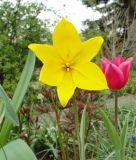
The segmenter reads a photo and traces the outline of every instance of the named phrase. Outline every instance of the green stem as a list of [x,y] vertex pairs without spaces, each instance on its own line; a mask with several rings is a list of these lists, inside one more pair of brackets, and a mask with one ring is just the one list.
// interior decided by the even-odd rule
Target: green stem
[[61,150],[61,152],[62,160],[67,160],[65,152],[65,149],[63,139],[63,135],[61,130],[60,121],[60,117],[58,111],[58,109],[56,105],[54,105],[55,112],[57,121],[58,133],[59,142]]
[[60,121],[60,117],[58,107],[57,107],[52,95],[51,93],[51,98],[53,105],[56,117],[58,130],[58,135],[59,143],[61,151],[61,154],[62,160],[67,160],[67,156],[65,150],[63,139],[63,134],[61,130]]
[[[74,138],[73,143],[74,155],[74,160],[77,160],[76,155],[76,142],[75,138]],[[74,135],[72,136],[74,137]]]
[[75,118],[75,125],[76,135],[78,143],[78,149],[79,147],[78,152],[79,153],[75,155],[79,155],[80,149],[80,141],[79,128],[79,123],[78,112],[78,108],[76,104],[76,99],[75,102],[73,106]]
[[116,90],[115,92],[115,126],[117,132],[118,130],[118,95]]
[[78,113],[78,109],[76,105],[74,105],[74,109],[75,117],[75,127],[76,131],[77,139],[79,139],[79,124]]

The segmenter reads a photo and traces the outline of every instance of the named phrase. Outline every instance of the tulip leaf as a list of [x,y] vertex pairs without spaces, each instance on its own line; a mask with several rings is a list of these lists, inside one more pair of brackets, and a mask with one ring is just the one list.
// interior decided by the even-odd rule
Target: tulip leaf
[[19,139],[16,140],[11,142],[6,145],[2,148],[0,150],[0,160],[37,160],[37,159],[34,154],[30,148],[23,140]]
[[0,86],[0,97],[3,101],[3,102],[5,105],[4,104],[5,108],[5,114],[6,118],[10,120],[13,124],[18,125],[19,124],[17,116],[13,108],[13,107],[10,102],[9,98],[1,85]]
[[98,110],[103,119],[105,127],[106,127],[108,135],[111,141],[115,148],[116,154],[116,158],[119,160],[120,160],[121,154],[121,140],[119,135],[114,126],[108,117],[105,113],[101,108],[98,108]]
[[2,122],[5,115],[5,105],[3,101],[1,99],[0,102],[0,125],[1,123]]
[[29,52],[25,66],[20,78],[20,80],[15,91],[13,98],[12,103],[14,106],[15,111],[17,112],[21,104],[27,89],[32,76],[33,70],[34,70],[35,60],[35,56],[30,50]]
[[129,113],[128,113],[125,118],[125,122],[123,128],[121,132],[121,142],[122,148],[121,146],[122,150],[122,158],[126,159],[125,158],[125,150],[127,142],[128,126],[129,117]]
[[80,156],[81,160],[85,160],[86,159],[85,156],[85,141],[84,143],[85,135],[86,121],[86,106],[85,106],[83,111],[81,119],[80,132]]
[[[19,109],[23,100],[25,94],[27,90],[30,80],[31,79],[34,68],[35,62],[35,55],[31,52],[29,52],[23,71],[21,75],[21,77],[19,81],[15,92],[12,100],[11,103],[13,107],[15,112],[17,112]],[[2,127],[0,134],[0,144],[3,145],[5,144],[9,135],[10,131],[10,130],[12,126],[11,122],[7,120],[6,119]]]

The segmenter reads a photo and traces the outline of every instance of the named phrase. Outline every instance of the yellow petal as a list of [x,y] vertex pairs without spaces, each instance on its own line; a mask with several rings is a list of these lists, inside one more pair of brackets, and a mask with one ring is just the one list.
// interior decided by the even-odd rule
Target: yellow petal
[[72,96],[74,93],[76,87],[75,87],[72,77],[71,72],[66,72],[64,76],[63,80],[60,86],[57,87],[57,91],[60,102],[63,107],[65,107],[67,104],[69,100]]
[[102,37],[96,37],[92,38],[84,42],[82,42],[82,49],[79,51],[78,56],[78,60],[81,61],[90,61],[93,57],[97,56],[96,55],[99,51],[102,45],[104,40],[103,39]]
[[58,49],[60,53],[64,59],[71,58],[79,51],[81,47],[81,43],[80,38],[75,28],[72,23],[71,23],[64,18],[62,18],[62,19],[56,26],[54,30],[53,37],[53,45],[58,48]]
[[76,65],[72,71],[73,80],[75,84],[78,88],[89,90],[97,90],[108,89],[106,80],[104,75],[100,68],[95,64],[91,62],[86,62],[88,63],[80,64]]
[[39,59],[44,63],[47,59],[58,58],[59,58],[59,54],[57,54],[57,52],[55,48],[53,46],[45,44],[31,44],[27,47],[32,50]]
[[53,60],[51,61],[47,61],[43,66],[40,72],[40,75],[39,80],[44,83],[51,86],[56,86],[60,85],[63,79],[65,71],[64,73],[64,71],[60,66],[59,68],[59,63],[57,61]]

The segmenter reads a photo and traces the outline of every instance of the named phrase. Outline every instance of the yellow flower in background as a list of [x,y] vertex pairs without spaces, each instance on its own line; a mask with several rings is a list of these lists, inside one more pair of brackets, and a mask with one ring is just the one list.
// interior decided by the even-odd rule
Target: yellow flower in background
[[81,42],[80,38],[74,26],[68,21],[64,18],[62,18],[62,19],[56,26],[53,33],[53,45],[43,44],[31,44],[27,47],[30,49],[34,52],[39,59],[43,62],[43,66],[40,72],[40,76],[39,80],[44,83],[51,86],[56,86],[58,95],[60,101],[62,106],[65,107],[69,100],[72,96],[73,95],[76,88],[76,87],[87,90],[98,90],[107,89],[107,83],[104,75],[99,67],[94,63],[90,62],[91,59],[96,55],[100,48],[103,42],[103,38],[101,37],[95,37],[88,40],[84,42]]

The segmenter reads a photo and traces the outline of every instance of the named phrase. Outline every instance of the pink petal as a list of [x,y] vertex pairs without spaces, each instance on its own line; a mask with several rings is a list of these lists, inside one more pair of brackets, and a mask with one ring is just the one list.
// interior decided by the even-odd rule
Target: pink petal
[[112,63],[106,58],[102,58],[101,61],[101,67],[104,74],[106,69],[106,68],[108,65],[108,64]]
[[113,58],[115,59],[111,60],[113,61],[111,62],[117,66],[119,66],[123,61],[124,63],[124,58],[121,56],[117,56]]
[[124,76],[122,72],[119,67],[118,67],[114,64],[109,64],[105,71],[105,74],[109,88],[114,90],[121,89],[124,85]]
[[126,84],[128,80],[129,76],[130,70],[132,59],[133,58],[128,58],[127,60],[119,65],[119,67],[123,73],[124,77],[124,83]]

